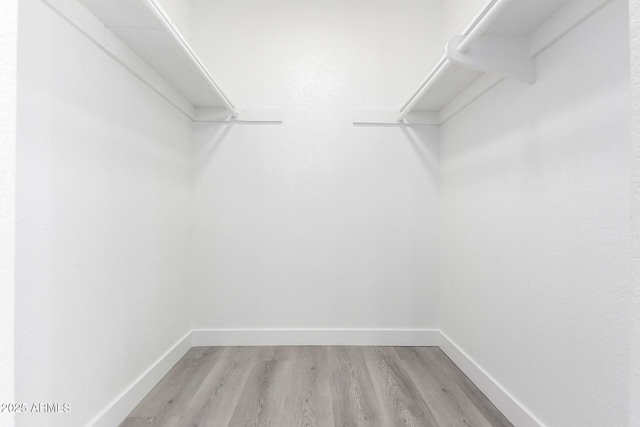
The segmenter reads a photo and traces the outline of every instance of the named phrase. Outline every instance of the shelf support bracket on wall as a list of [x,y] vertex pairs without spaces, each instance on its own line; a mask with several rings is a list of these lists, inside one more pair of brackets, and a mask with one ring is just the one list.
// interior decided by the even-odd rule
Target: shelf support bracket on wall
[[479,71],[532,84],[536,81],[535,61],[529,52],[529,39],[525,36],[501,36],[488,35],[477,38],[467,51],[462,51],[459,46],[464,42],[465,36],[455,36],[446,45],[446,55],[449,60],[456,64]]
[[240,108],[236,117],[228,109],[222,108],[215,108],[195,107],[194,122],[236,123],[281,123],[283,120],[283,111],[279,108]]
[[353,124],[358,125],[384,125],[407,126],[431,126],[439,124],[437,114],[433,112],[412,112],[403,117],[399,118],[400,112],[396,111],[389,111],[383,110],[379,111],[373,110],[353,110]]

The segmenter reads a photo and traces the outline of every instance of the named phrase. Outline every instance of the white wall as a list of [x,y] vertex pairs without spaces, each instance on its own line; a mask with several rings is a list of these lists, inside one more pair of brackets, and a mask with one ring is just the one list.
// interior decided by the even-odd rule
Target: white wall
[[429,328],[437,325],[436,242],[437,131],[432,128],[417,129],[354,127],[351,123],[352,108],[399,108],[442,52],[440,1],[405,1],[402,8],[393,0],[360,1],[217,1],[196,1],[194,12],[194,47],[236,104],[248,107],[281,106],[286,116],[283,125],[233,126],[204,124],[197,126],[195,138],[195,283],[193,304],[196,328]]
[[[0,385],[0,402],[14,402],[14,336],[15,240],[15,157],[16,133],[17,20],[17,0],[0,1]],[[0,416],[0,425],[13,426],[13,414],[4,412]]]
[[616,0],[538,57],[538,83],[533,86],[505,81],[443,126],[441,148],[442,171],[441,206],[442,221],[441,328],[463,350],[547,426],[625,426],[627,417],[628,353],[630,310],[631,265],[629,100],[627,2]]
[[631,312],[632,316],[632,334],[630,358],[630,391],[629,408],[630,412],[628,426],[633,427],[640,425],[640,2],[629,1],[630,22],[630,37],[632,100],[632,184],[632,189],[633,253],[633,283],[634,289]]
[[87,423],[188,331],[189,265],[190,250],[191,130],[190,122],[38,0],[20,1],[17,214],[16,364],[17,402],[70,403],[71,413],[19,415],[20,426],[79,426]]
[[[439,2],[409,1],[401,7],[391,0],[328,2],[196,0],[192,40],[218,80],[240,106],[284,106],[286,121],[281,125],[196,125],[193,143],[195,162],[191,177],[191,123],[36,0],[21,1],[17,256],[17,401],[71,403],[71,414],[20,416],[20,425],[82,425],[91,419],[190,328],[440,328],[547,426],[624,425],[627,417],[628,371],[636,378],[630,401],[637,399],[637,365],[630,367],[628,347],[631,313],[631,208],[629,200],[628,65],[625,1],[617,0],[539,58],[539,84],[502,83],[442,128],[442,191],[439,197],[438,133],[434,128],[355,127],[350,124],[351,109],[399,107],[442,53],[443,35],[461,31],[484,1]],[[191,12],[171,10],[179,3],[162,1],[184,32]],[[441,227],[442,270],[438,278],[437,229]],[[194,293],[190,299],[190,259],[194,255]]]

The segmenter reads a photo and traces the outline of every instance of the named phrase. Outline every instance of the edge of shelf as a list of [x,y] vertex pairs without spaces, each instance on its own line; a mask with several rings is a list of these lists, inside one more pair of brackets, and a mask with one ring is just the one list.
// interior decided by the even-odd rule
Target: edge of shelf
[[400,111],[378,110],[353,110],[353,125],[381,125],[404,126],[431,126],[439,124],[437,114],[432,112],[413,112],[402,119],[398,119]]
[[[108,2],[101,0],[78,0],[76,8],[83,7],[100,22],[103,32],[107,32],[124,44],[194,106],[225,106],[235,117],[238,113],[236,108],[220,88],[184,37],[172,22],[168,15],[156,0],[123,0]],[[64,0],[44,0],[42,1],[59,3]],[[158,31],[150,34],[149,30]],[[201,105],[204,102],[212,105]],[[167,60],[166,55],[172,55]]]
[[238,110],[238,114],[235,118],[227,109],[219,108],[196,107],[194,113],[194,122],[201,123],[283,123],[283,112],[281,108],[242,108]]
[[[172,23],[170,19],[154,0],[132,0],[152,14],[155,9],[157,14],[147,17],[159,21],[160,29],[174,41],[173,51],[177,49],[192,68],[199,73],[202,80],[223,101],[225,108],[198,106],[176,87],[175,83],[168,80],[126,43],[86,5],[76,0],[40,0],[49,8],[137,78],[191,120],[195,122],[263,123],[282,123],[282,109],[275,108],[269,109],[238,109],[232,104],[213,79],[193,50]],[[131,21],[131,15],[126,17]]]
[[171,38],[178,48],[178,51],[182,52],[184,56],[199,73],[203,81],[217,94],[231,114],[235,117],[239,114],[238,110],[216,82],[200,59],[181,33],[172,22],[165,10],[160,6],[156,0],[135,0],[145,5],[145,9],[149,11],[155,21],[159,24],[161,29]]
[[76,0],[41,0],[43,4],[74,28],[100,49],[121,65],[137,78],[187,117],[193,120],[194,112],[194,107],[185,97],[134,52],[113,33],[90,11]]
[[[480,97],[506,78],[517,78],[535,84],[534,58],[541,52],[555,43],[613,0],[570,0],[561,6],[536,26],[530,33],[521,35],[485,35],[508,6],[512,4],[514,0],[489,0],[473,19],[460,36],[454,37],[455,43],[449,43],[446,54],[439,61],[402,107],[396,120],[401,120],[410,114],[414,113],[414,109],[429,92],[438,85],[443,76],[447,74],[452,63],[485,73],[476,82],[465,85],[457,95],[450,98],[442,108],[435,112],[438,124],[443,123]],[[507,53],[514,54],[520,58],[500,58],[500,54],[505,55],[503,47],[508,47],[514,36],[522,38],[526,43],[519,43],[518,50]],[[491,48],[491,40],[497,41],[501,48]],[[468,53],[479,44],[479,52]],[[509,72],[514,69],[524,70],[516,74]]]

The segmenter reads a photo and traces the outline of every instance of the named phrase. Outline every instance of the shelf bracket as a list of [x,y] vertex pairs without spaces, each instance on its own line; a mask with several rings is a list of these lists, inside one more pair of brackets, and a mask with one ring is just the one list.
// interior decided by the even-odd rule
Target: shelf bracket
[[407,126],[429,126],[438,125],[437,113],[433,112],[411,112],[399,119],[400,112],[395,111],[361,110],[353,110],[353,125],[384,125]]
[[465,38],[464,36],[455,36],[446,45],[446,55],[452,62],[465,67],[479,71],[493,74],[503,77],[513,79],[532,84],[536,82],[535,59],[529,55],[529,40],[527,36],[487,35],[479,37],[465,52],[461,52],[459,47]]
[[217,108],[195,107],[194,122],[208,122],[231,123],[282,123],[283,119],[283,113],[281,108],[253,108],[239,109],[237,117],[228,110],[224,108]]

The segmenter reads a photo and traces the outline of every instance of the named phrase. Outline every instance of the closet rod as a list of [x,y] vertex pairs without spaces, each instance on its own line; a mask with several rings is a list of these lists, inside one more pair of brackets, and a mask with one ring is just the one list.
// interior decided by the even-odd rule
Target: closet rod
[[147,0],[140,2],[145,5],[158,24],[165,28],[163,28],[190,56],[194,64],[203,75],[206,76],[207,81],[224,102],[225,106],[233,116],[234,118],[238,118],[239,112],[216,83],[196,54],[181,34],[175,27],[166,13],[158,4],[156,0]]
[[[489,0],[482,9],[475,17],[463,33],[464,38],[457,48],[461,52],[465,52],[481,36],[512,1],[513,0]],[[407,116],[428,90],[432,88],[441,75],[445,73],[452,64],[452,63],[445,55],[438,63],[432,71],[420,85],[414,94],[402,108],[397,120],[401,121]]]
[[466,52],[469,48],[479,37],[483,35],[493,22],[501,15],[504,10],[513,0],[492,0],[487,3],[483,9],[473,20],[463,33],[464,38],[457,48],[462,53]]
[[447,72],[452,63],[447,57],[443,57],[429,75],[425,78],[409,101],[402,107],[401,112],[397,119],[398,122],[402,121],[412,110],[426,92],[433,87],[441,75]]

